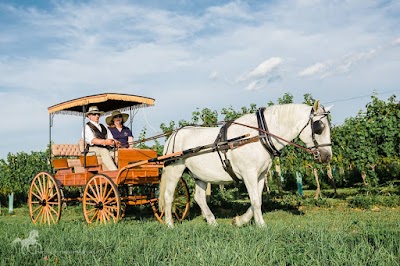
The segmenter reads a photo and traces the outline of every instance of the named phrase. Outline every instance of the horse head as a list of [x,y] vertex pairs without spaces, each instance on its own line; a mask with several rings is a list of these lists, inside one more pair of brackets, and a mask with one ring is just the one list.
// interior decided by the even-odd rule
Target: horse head
[[327,163],[331,160],[332,156],[330,126],[329,117],[328,119],[329,111],[332,106],[325,108],[319,104],[319,101],[316,101],[310,112],[308,121],[307,123],[300,132],[299,136],[300,138],[314,154],[314,161],[318,163]]
[[39,237],[39,234],[37,230],[33,229],[34,230],[31,230],[28,238],[31,239],[35,239]]

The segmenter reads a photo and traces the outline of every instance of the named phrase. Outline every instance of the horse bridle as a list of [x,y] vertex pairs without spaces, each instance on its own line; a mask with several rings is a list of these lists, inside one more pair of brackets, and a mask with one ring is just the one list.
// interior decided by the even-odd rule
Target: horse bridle
[[[316,110],[313,109],[315,108],[311,108],[309,119],[307,123],[302,129],[299,134],[300,135],[307,126],[310,125],[311,129],[312,136],[312,140],[314,144],[315,145],[311,147],[307,147],[308,149],[313,150],[314,159],[318,160],[319,158],[320,160],[320,153],[318,149],[320,147],[324,147],[333,145],[331,143],[321,144],[318,143],[315,137],[316,134],[321,135],[325,128],[325,124],[320,120],[328,116],[329,112],[325,111],[324,107],[322,107],[323,111],[324,112],[320,114],[316,114]],[[317,120],[313,120],[315,119],[313,118],[317,116],[322,116]],[[328,125],[330,128],[329,118],[328,120]]]

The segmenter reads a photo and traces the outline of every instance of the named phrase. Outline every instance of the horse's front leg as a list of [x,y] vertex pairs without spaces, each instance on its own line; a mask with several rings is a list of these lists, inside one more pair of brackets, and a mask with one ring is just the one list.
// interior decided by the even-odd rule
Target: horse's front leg
[[[265,179],[265,174],[263,174],[258,178],[258,182],[254,181],[245,181],[246,188],[247,188],[251,204],[251,205],[248,209],[244,214],[240,216],[236,216],[233,221],[233,224],[237,226],[241,226],[248,223],[254,216],[255,222],[260,227],[266,225],[262,216],[261,206],[262,202],[262,194],[264,187],[265,182],[264,177]],[[252,184],[256,182],[256,185]]]
[[201,209],[202,215],[206,220],[208,224],[213,225],[217,225],[217,223],[215,219],[215,217],[211,211],[206,201],[206,191],[207,183],[203,181],[197,179],[195,183],[195,193],[194,198],[197,203]]

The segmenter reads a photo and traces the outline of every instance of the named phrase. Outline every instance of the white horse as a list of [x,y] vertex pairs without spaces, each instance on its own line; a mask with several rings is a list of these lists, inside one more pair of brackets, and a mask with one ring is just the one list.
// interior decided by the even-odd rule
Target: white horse
[[[303,104],[296,104],[276,105],[266,108],[263,113],[268,130],[259,128],[258,120],[255,114],[247,114],[234,121],[227,131],[227,139],[233,139],[247,134],[257,140],[228,150],[226,155],[237,178],[245,184],[250,198],[251,206],[243,215],[235,217],[233,223],[238,226],[248,223],[254,217],[256,225],[261,226],[265,224],[261,211],[262,197],[265,175],[271,166],[273,157],[272,151],[278,152],[292,140],[298,136],[306,145],[308,151],[314,153],[314,160],[320,163],[328,163],[332,157],[329,121],[327,117],[330,108],[320,107],[317,101],[314,107]],[[178,181],[187,167],[196,181],[194,199],[200,207],[203,216],[209,224],[216,225],[215,217],[208,206],[206,200],[206,183],[222,184],[234,181],[232,177],[225,171],[221,160],[224,156],[216,152],[195,153],[191,156],[184,156],[166,165],[163,170],[160,187],[159,206],[161,211],[165,210],[165,222],[169,227],[173,227],[172,210],[173,195]],[[177,131],[170,136],[164,145],[164,155],[214,143],[220,131],[219,127],[186,127]],[[271,136],[273,150],[268,151],[258,138],[260,132]]]
[[[29,237],[24,239],[16,238],[12,243],[13,246],[16,247],[18,243],[21,245],[21,250],[23,253],[30,252],[39,252],[42,250],[42,246],[41,245],[38,241],[37,239],[39,236],[39,235],[38,231],[34,229],[35,230],[30,231],[29,236]],[[34,247],[34,249],[33,250],[30,248]]]

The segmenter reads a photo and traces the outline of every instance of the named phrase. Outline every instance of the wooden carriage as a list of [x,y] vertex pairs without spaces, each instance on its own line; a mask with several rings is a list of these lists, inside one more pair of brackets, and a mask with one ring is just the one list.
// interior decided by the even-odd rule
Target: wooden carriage
[[[100,157],[84,149],[82,143],[72,144],[52,144],[51,137],[51,132],[54,116],[58,114],[75,114],[83,117],[83,127],[85,123],[86,111],[90,105],[95,105],[107,115],[116,110],[123,111],[129,111],[131,115],[140,108],[154,105],[154,99],[134,95],[110,93],[101,94],[88,96],[61,103],[48,108],[50,127],[50,140],[51,150],[50,159],[53,169],[52,173],[44,172],[39,173],[32,179],[28,197],[28,202],[31,220],[36,224],[53,224],[58,222],[64,205],[70,202],[78,202],[82,203],[84,217],[87,223],[99,223],[116,222],[123,217],[127,206],[149,204],[155,216],[162,223],[164,213],[158,211],[158,189],[163,162],[158,160],[150,160],[158,157],[157,153],[150,149],[117,149],[116,154],[118,170],[109,171],[102,163]],[[185,181],[181,179],[175,191],[174,210],[175,218],[179,221],[184,220],[189,208],[189,192]],[[80,193],[71,197],[65,191],[67,187],[77,187]]]

